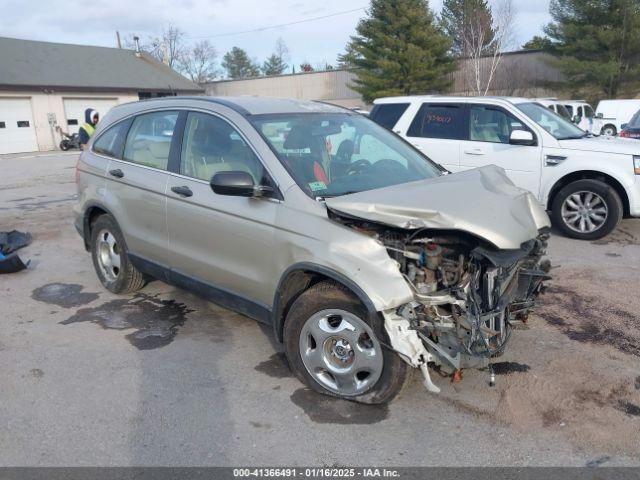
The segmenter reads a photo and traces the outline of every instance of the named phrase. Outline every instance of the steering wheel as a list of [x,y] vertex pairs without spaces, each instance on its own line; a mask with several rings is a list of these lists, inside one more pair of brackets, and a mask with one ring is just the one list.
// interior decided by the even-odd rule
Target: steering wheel
[[349,165],[345,172],[345,175],[351,175],[359,173],[368,168],[372,166],[371,162],[365,159],[360,159],[355,162]]
[[406,174],[407,170],[402,164],[395,160],[389,159],[381,159],[372,165],[372,169],[381,174]]

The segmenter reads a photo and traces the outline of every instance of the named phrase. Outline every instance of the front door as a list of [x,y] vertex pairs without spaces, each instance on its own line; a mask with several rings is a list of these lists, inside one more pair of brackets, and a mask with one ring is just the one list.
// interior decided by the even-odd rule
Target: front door
[[[233,307],[251,315],[242,308],[242,299],[260,303],[265,308],[273,302],[272,291],[267,287],[273,276],[274,221],[280,201],[269,198],[250,198],[215,194],[210,187],[210,180],[217,172],[240,171],[249,173],[257,185],[271,182],[263,165],[242,135],[223,118],[207,113],[189,112],[186,121],[182,143],[180,167],[179,172],[171,175],[167,191],[168,195],[167,214],[169,234],[170,265],[173,272],[184,280],[193,279],[208,288],[213,287],[218,294],[237,299],[241,304]],[[225,304],[224,297],[219,302]]]
[[461,151],[460,169],[468,169],[493,164],[503,168],[511,180],[518,186],[529,190],[538,198],[540,186],[541,164],[541,154],[542,150],[540,145],[527,146],[510,144],[510,135],[513,130],[526,130],[531,131],[524,122],[500,107],[490,105],[470,104],[468,119],[468,140],[460,141]]

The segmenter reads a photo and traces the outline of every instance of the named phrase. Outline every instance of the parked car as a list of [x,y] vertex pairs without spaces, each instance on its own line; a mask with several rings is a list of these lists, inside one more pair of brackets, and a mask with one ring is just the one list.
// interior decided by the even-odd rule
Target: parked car
[[571,121],[584,131],[597,135],[601,135],[603,128],[602,119],[597,116],[594,112],[593,107],[584,100],[561,100],[561,101],[571,116]]
[[484,367],[505,349],[515,320],[526,318],[548,273],[549,262],[540,260],[545,251],[549,218],[530,193],[513,185],[502,169],[492,166],[450,175],[400,138],[356,112],[320,103],[253,97],[170,97],[116,106],[102,120],[77,165],[78,202],[75,208],[77,229],[91,255],[98,278],[109,292],[136,292],[150,277],[174,284],[272,326],[297,377],[318,392],[368,403],[388,402],[399,392],[411,367],[420,368],[429,391],[438,391],[429,376],[428,363],[439,365],[442,372],[454,373],[466,367]]
[[532,192],[543,207],[550,211],[553,222],[557,228],[570,237],[588,240],[604,237],[614,229],[624,214],[640,217],[640,148],[634,143],[617,139],[591,136],[537,102],[522,98],[411,96],[379,99],[375,101],[370,118],[402,136],[436,162],[453,172],[494,164],[503,168],[515,184]]
[[572,115],[562,102],[557,99],[553,98],[538,98],[533,100],[548,108],[560,116],[568,120],[568,121],[572,121],[573,119]]
[[634,115],[629,122],[621,125],[621,130],[619,134],[620,138],[627,138],[640,139],[640,109]]
[[615,136],[622,130],[622,125],[629,122],[633,116],[640,108],[640,99],[619,99],[617,100],[604,100],[600,101],[597,107],[596,114],[601,120],[603,124],[602,131],[602,135]]

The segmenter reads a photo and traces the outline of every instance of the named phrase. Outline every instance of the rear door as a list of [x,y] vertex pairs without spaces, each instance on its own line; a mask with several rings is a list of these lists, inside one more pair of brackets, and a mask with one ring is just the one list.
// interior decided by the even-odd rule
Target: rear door
[[464,104],[458,103],[423,103],[412,118],[399,126],[401,134],[413,145],[428,157],[453,172],[460,171],[460,142],[464,137],[465,133],[466,113]]
[[165,266],[168,264],[167,257],[168,233],[166,219],[166,190],[168,178],[167,169],[174,131],[178,117],[178,111],[156,111],[138,115],[132,119],[124,147],[122,159],[111,159],[107,171],[107,190],[108,202],[125,238],[129,251],[145,260]]
[[[273,299],[266,280],[275,276],[272,254],[274,246],[274,222],[280,201],[272,198],[250,198],[214,194],[209,181],[217,172],[240,171],[249,173],[257,184],[273,184],[269,175],[246,138],[224,118],[213,114],[191,111],[187,115],[182,141],[179,170],[170,175],[167,210],[169,235],[170,263],[172,274],[177,274],[182,282],[194,279],[214,288],[209,294],[226,296],[218,300],[224,305],[231,297],[238,301],[234,307],[241,310],[248,304],[237,298],[242,298],[262,304],[262,312],[267,310]],[[251,311],[244,311],[251,316],[255,316]]]
[[516,185],[526,189],[538,196],[540,180],[542,147],[537,144],[533,146],[513,145],[509,143],[510,135],[513,130],[528,130],[536,137],[534,131],[526,125],[525,121],[517,117],[503,108],[495,105],[475,104],[469,104],[468,140],[461,141],[461,169],[468,169],[493,164],[504,168],[507,174]]

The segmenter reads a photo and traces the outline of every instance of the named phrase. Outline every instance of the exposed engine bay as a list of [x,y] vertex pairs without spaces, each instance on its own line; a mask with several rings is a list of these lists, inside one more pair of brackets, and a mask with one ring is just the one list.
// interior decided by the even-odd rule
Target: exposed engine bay
[[431,381],[427,368],[427,362],[436,366],[445,374],[458,375],[463,368],[484,368],[490,363],[490,359],[501,355],[507,347],[515,323],[525,321],[543,287],[543,281],[549,279],[550,261],[541,259],[546,252],[548,233],[542,233],[515,250],[500,250],[483,240],[465,232],[425,229],[403,230],[334,213],[334,219],[374,238],[383,244],[413,291],[415,300],[385,314],[385,325],[393,347],[406,361],[422,370],[427,388],[432,391],[440,391]]

